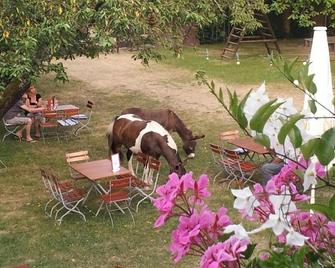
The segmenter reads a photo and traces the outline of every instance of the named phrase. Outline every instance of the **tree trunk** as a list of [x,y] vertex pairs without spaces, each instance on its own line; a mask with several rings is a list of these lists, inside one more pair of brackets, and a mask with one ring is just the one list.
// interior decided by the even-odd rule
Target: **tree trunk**
[[18,80],[13,80],[8,84],[3,93],[1,98],[0,99],[0,118],[2,118],[5,114],[21,97],[25,91],[29,88],[30,84],[30,83],[23,84]]
[[284,38],[287,39],[290,37],[291,28],[289,16],[291,15],[291,11],[288,9],[287,9],[283,12],[282,16],[283,24],[283,30]]

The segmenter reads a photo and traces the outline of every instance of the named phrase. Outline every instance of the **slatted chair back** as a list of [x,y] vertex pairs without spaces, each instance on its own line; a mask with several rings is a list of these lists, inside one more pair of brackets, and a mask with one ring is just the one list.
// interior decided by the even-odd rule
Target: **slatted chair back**
[[[104,204],[107,211],[110,217],[111,222],[114,227],[114,223],[111,211],[118,210],[124,213],[124,210],[128,210],[131,216],[133,223],[135,224],[134,218],[132,213],[130,209],[130,194],[129,192],[131,188],[132,175],[127,177],[123,177],[119,179],[111,180],[109,184],[109,192],[100,196],[101,201],[102,201],[100,206],[96,214],[97,217]],[[116,206],[113,210],[112,205]]]
[[66,153],[65,157],[66,159],[67,164],[68,162],[71,178],[72,178],[76,180],[80,179],[84,179],[86,177],[81,174],[73,170],[70,165],[71,164],[85,162],[89,161],[90,158],[89,155],[88,151],[84,150],[86,151],[81,151],[69,153]]
[[238,138],[239,136],[239,131],[237,130],[231,130],[233,131],[229,131],[221,132],[219,136],[222,141],[227,141]]
[[59,124],[58,125],[58,120],[63,118],[64,116],[64,114],[56,111],[49,110],[46,110],[42,111],[42,116],[43,120],[41,120],[40,124],[41,132],[41,136],[44,144],[47,133],[50,137],[53,133],[56,138],[57,138],[58,142],[60,141],[59,138],[58,128]]

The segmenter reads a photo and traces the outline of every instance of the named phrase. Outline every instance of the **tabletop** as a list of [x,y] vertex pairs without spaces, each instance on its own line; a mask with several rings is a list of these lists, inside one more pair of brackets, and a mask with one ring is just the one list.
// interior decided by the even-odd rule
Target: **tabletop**
[[120,169],[117,173],[112,171],[112,167],[111,160],[107,159],[102,159],[104,160],[98,160],[80,163],[74,164],[70,164],[71,168],[72,168],[79,173],[83,175],[89,179],[93,181],[95,181],[116,176],[130,174],[129,170],[123,167],[120,167]]
[[58,105],[56,109],[55,110],[55,111],[59,111],[72,110],[79,110],[79,107],[76,106],[71,104],[66,104],[64,105]]
[[236,146],[247,150],[253,152],[260,154],[268,154],[270,153],[268,149],[265,147],[255,142],[252,138],[248,137],[243,137],[239,138],[234,138],[236,139],[227,140],[227,142]]

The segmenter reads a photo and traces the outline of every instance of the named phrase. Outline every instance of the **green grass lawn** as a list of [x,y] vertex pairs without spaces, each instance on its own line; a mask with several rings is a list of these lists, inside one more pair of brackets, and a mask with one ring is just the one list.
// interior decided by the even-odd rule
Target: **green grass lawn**
[[[83,222],[80,217],[74,215],[66,216],[60,227],[54,219],[50,219],[44,215],[43,208],[49,196],[44,191],[38,167],[48,167],[65,179],[69,179],[69,173],[65,160],[65,153],[80,150],[87,149],[92,159],[99,159],[106,158],[107,152],[105,133],[108,124],[116,114],[126,107],[135,106],[157,107],[168,105],[148,98],[140,94],[132,93],[126,91],[122,94],[115,94],[111,92],[109,98],[101,91],[97,90],[93,92],[87,85],[79,81],[74,81],[64,84],[55,83],[49,78],[45,78],[37,84],[37,88],[42,89],[42,96],[56,95],[61,103],[70,102],[83,108],[87,100],[87,96],[94,96],[95,104],[92,125],[94,129],[93,134],[84,133],[78,138],[58,143],[56,139],[47,140],[46,145],[41,142],[32,144],[25,142],[21,143],[9,136],[1,145],[1,158],[8,166],[8,171],[0,173],[1,182],[0,191],[1,198],[0,205],[0,268],[20,263],[28,263],[33,267],[113,267],[118,264],[127,267],[169,267],[173,265],[170,259],[168,249],[173,222],[160,230],[156,230],[152,227],[157,214],[154,208],[148,203],[143,205],[135,216],[136,227],[132,226],[130,216],[121,214],[115,217],[115,229],[111,226],[108,216],[101,213],[97,218],[87,211],[87,223]],[[199,120],[187,111],[180,111],[179,114],[196,133],[206,133],[206,139],[199,142],[197,149],[197,157],[188,163],[187,169],[193,171],[196,177],[203,173],[214,174],[207,142],[216,139],[216,134],[220,131],[218,124],[205,118]],[[231,195],[221,187],[215,187],[211,202],[216,209],[223,204],[231,207]],[[197,258],[186,258],[179,267],[189,267],[196,264]],[[160,183],[164,182],[168,173],[166,162],[162,158],[163,166]],[[88,204],[89,209],[96,210],[98,205],[93,195]],[[80,187],[87,188],[89,184],[81,183]],[[176,137],[176,141],[180,144],[180,138]],[[0,132],[1,138],[3,133],[2,128]],[[181,152],[182,158],[186,156]]]
[[[220,79],[227,84],[257,84],[264,80],[269,84],[282,83],[286,82],[285,78],[280,74],[276,68],[270,65],[270,59],[267,55],[266,47],[262,44],[245,43],[240,45],[239,53],[240,65],[236,64],[236,58],[230,59],[222,59],[221,56],[223,49],[223,44],[204,44],[198,47],[192,48],[185,48],[180,58],[176,57],[169,51],[162,51],[165,58],[164,63],[174,68],[188,69],[194,72],[201,70],[205,71],[210,78]],[[279,44],[284,58],[291,59],[298,57],[301,62],[308,60],[310,48],[304,48],[302,39],[296,39],[298,40],[280,41]],[[334,52],[331,52],[331,60],[332,69],[335,70]]]
[[[38,167],[48,167],[65,179],[69,179],[69,172],[65,160],[65,153],[87,149],[92,159],[106,158],[107,152],[105,133],[107,126],[114,116],[124,108],[133,106],[156,107],[167,107],[168,103],[161,103],[146,96],[126,90],[122,93],[106,92],[106,90],[93,89],[83,82],[74,81],[64,84],[54,83],[50,77],[44,77],[37,85],[43,96],[56,95],[61,103],[71,103],[84,108],[87,100],[92,98],[95,103],[92,125],[94,129],[92,134],[84,133],[78,137],[59,143],[54,139],[49,139],[45,145],[41,142],[33,144],[18,141],[10,137],[5,142],[0,144],[0,157],[8,166],[8,170],[0,174],[0,267],[5,267],[20,263],[28,263],[32,267],[112,267],[119,265],[126,267],[173,267],[168,250],[170,239],[170,233],[175,224],[173,220],[160,230],[153,229],[153,224],[157,216],[155,209],[148,203],[140,207],[139,213],[135,215],[136,227],[132,226],[130,216],[118,214],[115,218],[115,228],[111,226],[108,216],[101,213],[97,218],[87,211],[87,223],[83,222],[80,217],[74,215],[66,216],[61,226],[44,215],[43,208],[48,197],[44,190]],[[242,55],[241,64],[236,66],[234,60],[222,63],[218,56],[212,56],[212,50],[219,51],[219,46],[209,46],[210,60],[206,61],[202,52],[207,46],[203,46],[196,51],[187,48],[183,59],[177,59],[167,56],[165,63],[174,68],[184,68],[192,70],[205,69],[210,76],[222,79],[234,84],[255,83],[265,79],[273,83],[283,80],[275,70],[270,67],[267,58],[262,54],[255,56]],[[209,142],[217,141],[217,134],[223,129],[228,130],[236,127],[229,124],[230,120],[219,122],[210,118],[196,116],[190,111],[178,109],[178,114],[194,132],[206,134],[206,138],[198,142],[196,158],[188,163],[187,170],[191,170],[196,177],[203,173],[213,177],[215,172],[207,146]],[[223,205],[231,209],[233,196],[220,184],[211,184],[212,195],[209,201],[210,208],[216,209]],[[177,267],[197,267],[198,258],[186,257]],[[160,183],[164,182],[168,173],[166,162],[162,159],[163,166]],[[98,205],[93,195],[88,203],[88,207],[94,211]],[[238,224],[241,220],[239,216],[233,209],[229,214]],[[79,187],[87,188],[88,184],[80,182]],[[175,139],[180,147],[180,138],[174,135]],[[181,151],[181,158],[186,157]],[[1,128],[0,137],[4,134]],[[260,236],[259,241],[265,240]]]

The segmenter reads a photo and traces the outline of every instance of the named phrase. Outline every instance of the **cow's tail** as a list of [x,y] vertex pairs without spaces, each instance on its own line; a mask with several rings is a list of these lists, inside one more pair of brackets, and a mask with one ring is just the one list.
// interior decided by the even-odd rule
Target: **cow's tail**
[[107,137],[108,153],[108,158],[110,158],[112,153],[113,141],[113,127],[114,129],[115,118],[110,124],[108,127],[106,135]]

